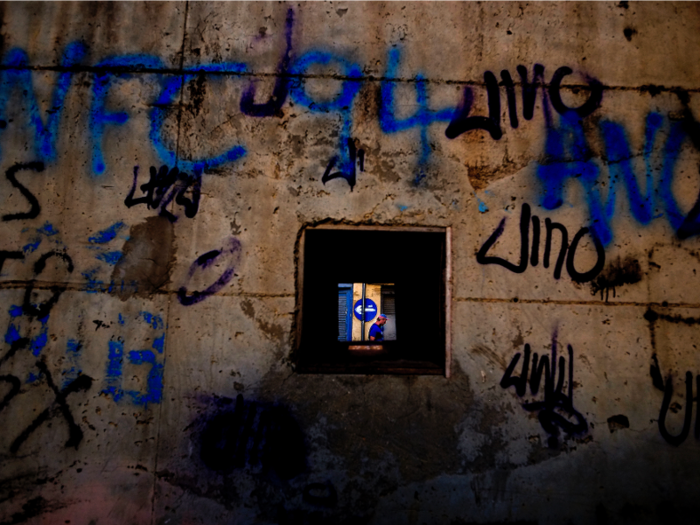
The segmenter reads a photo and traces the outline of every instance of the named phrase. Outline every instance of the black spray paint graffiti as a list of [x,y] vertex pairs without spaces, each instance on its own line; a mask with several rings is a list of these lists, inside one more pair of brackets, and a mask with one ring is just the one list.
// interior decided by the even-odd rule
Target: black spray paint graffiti
[[[179,218],[166,209],[174,199],[175,203],[183,207],[186,217],[193,218],[198,211],[201,194],[201,174],[192,175],[179,171],[177,167],[170,169],[164,164],[158,171],[153,165],[150,169],[150,178],[148,182],[141,185],[140,189],[144,196],[138,198],[134,198],[138,182],[138,173],[139,167],[135,165],[132,187],[124,202],[128,208],[140,204],[146,204],[149,209],[155,209],[160,208],[160,215],[167,218],[173,223]],[[186,196],[191,192],[191,197]]]
[[[206,422],[201,437],[201,459],[208,468],[223,474],[229,474],[236,469],[241,469],[247,466],[253,469],[259,468],[264,475],[276,477],[281,480],[290,480],[306,471],[306,446],[304,436],[299,425],[286,407],[245,401],[240,393],[235,400],[228,398],[219,398],[214,401],[220,411]],[[309,495],[313,497],[314,490]]]
[[357,149],[354,139],[348,139],[349,156],[351,168],[350,173],[346,173],[339,171],[331,172],[340,158],[337,156],[332,157],[329,162],[322,178],[322,182],[325,186],[325,183],[336,178],[344,178],[348,183],[352,191],[356,182],[358,164],[360,172],[364,171],[364,161],[365,153],[363,149]]
[[14,187],[18,189],[22,195],[26,198],[30,205],[29,211],[3,215],[1,220],[6,221],[36,218],[41,213],[41,208],[37,198],[23,185],[17,179],[17,173],[22,170],[29,170],[37,172],[42,172],[45,167],[43,162],[31,162],[27,163],[16,163],[7,170],[6,177]]
[[58,413],[63,416],[69,428],[69,438],[65,445],[66,448],[73,447],[77,448],[83,438],[83,433],[79,425],[76,424],[72,414],[66,402],[66,397],[71,393],[79,391],[86,391],[91,387],[93,379],[88,376],[81,375],[70,383],[64,388],[60,390],[56,386],[48,369],[42,361],[37,361],[37,366],[45,377],[48,385],[54,395],[54,399],[51,405],[38,415],[35,419],[13,442],[10,448],[11,453],[16,453],[29,436],[43,424]]
[[530,372],[530,345],[526,344],[524,350],[524,357],[519,378],[511,376],[520,359],[521,353],[516,353],[500,381],[500,386],[505,389],[514,386],[519,397],[523,397],[526,393],[529,372],[530,393],[534,396],[538,394],[541,380],[543,375],[545,380],[544,389],[544,400],[527,402],[522,405],[525,410],[532,412],[537,412],[538,419],[542,427],[549,435],[548,444],[550,448],[557,448],[559,444],[559,434],[560,429],[568,435],[579,435],[588,431],[588,425],[586,419],[573,407],[573,350],[571,345],[567,345],[568,355],[568,370],[567,393],[563,391],[564,387],[566,360],[563,355],[558,357],[558,373],[557,372],[557,342],[555,333],[552,338],[551,351],[551,362],[549,356],[545,355],[538,357],[537,353],[532,354],[532,368]]
[[[554,278],[559,280],[565,260],[567,271],[573,281],[580,283],[591,281],[602,271],[605,263],[605,251],[603,246],[587,227],[581,228],[576,234],[569,245],[568,238],[568,232],[565,226],[545,218],[545,225],[546,235],[543,262],[544,268],[549,268],[553,234],[555,230],[560,232],[561,245],[554,270]],[[518,265],[496,256],[487,256],[488,252],[503,233],[506,221],[505,216],[500,222],[498,226],[478,251],[476,258],[479,264],[497,264],[514,273],[523,273],[528,268],[528,264],[534,267],[539,264],[541,224],[538,216],[531,216],[530,206],[525,202],[521,208],[520,229],[520,260]],[[595,245],[597,256],[596,264],[589,270],[584,272],[576,271],[575,262],[576,252],[582,238],[586,233],[590,233]],[[532,223],[532,250],[529,241],[530,223]]]
[[[241,250],[241,243],[236,239],[231,237],[223,248],[207,252],[196,259],[192,264],[188,272],[186,280],[182,287],[178,291],[178,299],[180,303],[186,306],[192,305],[198,303],[222,289],[235,275],[235,268],[238,264],[240,260]],[[187,286],[197,272],[202,272],[216,263],[218,265],[225,264],[224,270],[215,282],[202,291],[197,291],[189,292]]]
[[[656,353],[651,356],[653,361],[650,367],[650,373],[654,387],[662,391],[664,394],[658,421],[659,430],[663,438],[670,444],[674,446],[680,446],[687,438],[691,429],[693,401],[697,402],[697,398],[693,398],[693,375],[691,371],[687,371],[685,375],[685,384],[686,388],[685,403],[685,412],[683,422],[683,426],[679,434],[675,435],[671,434],[667,428],[666,422],[669,410],[676,413],[678,410],[678,403],[671,403],[673,396],[673,377],[669,374],[664,385],[664,383]],[[697,403],[695,428],[694,433],[696,439],[700,439],[700,403]],[[696,376],[696,389],[700,394],[700,374]]]
[[[93,378],[80,374],[60,390],[56,385],[44,359],[36,361],[36,366],[40,372],[39,376],[45,378],[47,385],[53,394],[53,401],[15,438],[10,447],[10,452],[16,453],[29,436],[48,420],[59,414],[65,419],[69,429],[69,438],[64,446],[77,448],[83,437],[83,432],[75,420],[66,401],[68,395],[75,392],[88,390],[92,384]],[[33,296],[35,283],[33,279],[26,288],[21,313],[31,319],[39,319],[44,325],[49,314],[66,288],[63,286],[51,286],[52,296],[43,302],[34,303]],[[36,356],[46,342],[41,338],[33,340],[27,337],[21,337],[12,328],[5,339],[10,343],[10,349],[0,359],[0,367],[21,350],[31,350]],[[43,255],[34,265],[34,276],[38,276],[45,270],[47,261],[53,257],[62,260],[69,274],[73,272],[73,262],[66,253],[53,251]],[[7,407],[13,398],[21,393],[21,379],[13,375],[0,375],[0,382],[10,383],[11,389],[0,402],[0,411]]]
[[[558,68],[553,75],[547,91],[543,89],[544,66],[535,63],[533,70],[533,78],[529,82],[527,68],[521,64],[516,68],[521,79],[523,115],[527,121],[533,118],[537,87],[541,87],[544,100],[543,105],[546,120],[549,121],[548,115],[547,94],[555,110],[562,115],[572,110],[582,119],[594,112],[601,104],[603,92],[603,85],[595,79],[588,77],[587,80],[590,93],[587,101],[577,108],[570,108],[563,103],[561,96],[561,84],[564,77],[572,74],[573,70],[566,66]],[[484,76],[488,100],[489,116],[470,116],[474,99],[472,88],[468,86],[464,87],[463,96],[445,132],[446,138],[453,139],[470,130],[481,129],[488,131],[494,140],[498,140],[502,137],[501,120],[501,96],[498,80],[493,72],[485,71]],[[510,124],[512,128],[519,128],[515,91],[515,86],[509,71],[503,70],[501,74],[501,84],[506,90]]]

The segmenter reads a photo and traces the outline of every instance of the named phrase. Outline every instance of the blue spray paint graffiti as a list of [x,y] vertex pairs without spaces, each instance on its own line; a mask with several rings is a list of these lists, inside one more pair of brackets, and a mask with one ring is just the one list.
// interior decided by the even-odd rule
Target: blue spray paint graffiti
[[56,141],[61,114],[67,92],[71,85],[74,72],[73,68],[80,63],[87,50],[86,46],[81,42],[74,42],[67,45],[64,51],[61,63],[62,72],[59,76],[53,92],[51,107],[47,115],[45,123],[41,115],[33,87],[32,76],[28,56],[24,50],[17,48],[9,50],[3,62],[4,69],[0,74],[0,129],[5,129],[9,119],[7,115],[8,107],[8,101],[15,91],[22,95],[28,112],[29,124],[34,130],[34,147],[36,157],[46,162],[52,162],[56,160]]
[[[139,318],[154,330],[162,331],[155,336],[150,350],[132,350],[125,355],[124,347],[125,343],[123,337],[117,337],[109,341],[107,369],[104,393],[111,395],[116,402],[121,401],[126,395],[135,405],[146,406],[152,403],[158,404],[162,401],[163,385],[164,360],[157,357],[164,354],[165,326],[161,317],[144,311],[139,314]],[[135,390],[124,390],[123,385],[123,371],[126,357],[126,364],[135,365],[150,365],[146,381],[146,392]],[[120,314],[119,324],[124,325],[125,321]]]
[[[339,146],[340,154],[330,158],[324,177],[325,181],[339,176],[347,179],[352,190],[355,184],[355,160],[352,156],[352,145],[346,151],[346,146],[353,142],[351,138],[352,118],[352,111],[355,98],[361,87],[362,73],[359,65],[344,58],[321,51],[309,51],[296,60],[291,69],[291,74],[301,77],[306,74],[309,68],[314,65],[322,65],[337,64],[341,70],[340,75],[344,78],[340,91],[336,97],[331,100],[314,100],[306,91],[304,81],[298,78],[291,82],[291,97],[294,102],[308,108],[311,112],[328,113],[338,113],[342,121],[339,136]],[[338,172],[331,175],[331,171],[337,165]]]
[[94,244],[103,244],[112,241],[116,237],[117,233],[123,229],[126,225],[120,221],[115,223],[107,228],[88,238],[89,243]]
[[420,133],[420,151],[418,165],[418,172],[415,179],[417,185],[425,176],[425,168],[432,150],[428,138],[428,127],[435,122],[442,122],[449,121],[454,113],[454,109],[450,108],[434,111],[429,108],[426,78],[420,74],[415,75],[415,81],[417,109],[412,116],[400,120],[396,115],[397,111],[394,94],[401,54],[400,49],[392,49],[389,53],[385,79],[381,83],[381,102],[379,110],[379,121],[382,131],[387,134],[395,133],[419,127]]
[[[646,169],[643,180],[646,191],[642,191],[640,182],[632,164],[633,156],[625,128],[620,124],[605,120],[600,123],[600,132],[604,142],[609,175],[604,181],[601,176],[602,169],[600,160],[593,157],[586,138],[581,117],[573,110],[562,115],[558,127],[550,127],[547,131],[545,160],[539,163],[536,172],[543,187],[542,206],[549,210],[558,209],[564,202],[565,183],[570,179],[577,180],[585,189],[592,233],[607,247],[613,239],[611,222],[615,215],[620,183],[625,185],[631,215],[643,226],[655,219],[665,215],[680,237],[685,238],[700,233],[700,222],[692,211],[686,215],[681,211],[672,190],[675,166],[684,142],[690,137],[694,143],[700,135],[697,131],[697,124],[687,119],[679,122],[670,122],[658,113],[650,113],[646,120],[645,142],[643,152]],[[662,149],[663,157],[661,173],[657,175],[652,165],[652,154],[660,138],[662,126],[667,132],[667,138]],[[606,200],[601,194],[601,181],[608,187]]]

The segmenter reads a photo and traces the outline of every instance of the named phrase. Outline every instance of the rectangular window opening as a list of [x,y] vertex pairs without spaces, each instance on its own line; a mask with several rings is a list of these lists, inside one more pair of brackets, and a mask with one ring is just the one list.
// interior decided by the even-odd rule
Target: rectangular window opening
[[344,373],[449,375],[449,228],[364,227],[332,226],[306,227],[302,232],[298,248],[297,316],[294,357],[297,371],[304,373]]

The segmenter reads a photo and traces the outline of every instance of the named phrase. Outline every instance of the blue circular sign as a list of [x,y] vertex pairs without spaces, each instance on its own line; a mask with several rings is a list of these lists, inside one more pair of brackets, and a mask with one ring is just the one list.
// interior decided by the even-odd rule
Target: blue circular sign
[[363,309],[362,303],[362,299],[358,300],[355,304],[353,308],[355,317],[360,320],[363,320],[363,313],[365,322],[370,321],[376,317],[378,313],[378,309],[376,304],[373,300],[365,298],[365,307]]

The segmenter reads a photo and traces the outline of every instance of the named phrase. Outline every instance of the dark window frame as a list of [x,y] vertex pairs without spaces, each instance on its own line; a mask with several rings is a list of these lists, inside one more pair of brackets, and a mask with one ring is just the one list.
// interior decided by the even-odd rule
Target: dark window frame
[[[450,375],[451,345],[451,229],[447,227],[409,227],[322,224],[303,226],[296,245],[297,279],[293,361],[299,373],[368,374]],[[337,285],[349,282],[392,282],[396,285],[397,340],[375,344],[337,341]],[[417,271],[417,267],[423,268],[423,275]]]

